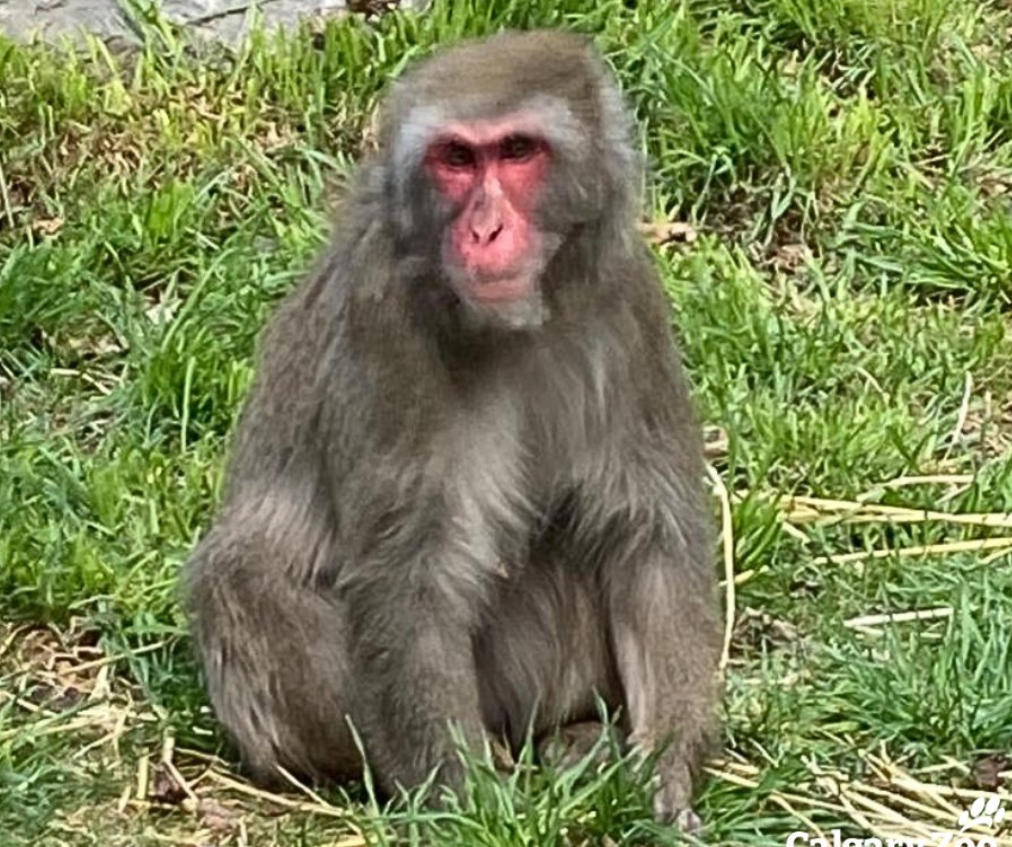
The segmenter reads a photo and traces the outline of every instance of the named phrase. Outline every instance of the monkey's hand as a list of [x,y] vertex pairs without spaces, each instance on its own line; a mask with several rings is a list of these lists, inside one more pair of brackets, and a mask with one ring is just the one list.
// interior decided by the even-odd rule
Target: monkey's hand
[[658,760],[655,773],[656,792],[654,796],[654,813],[658,821],[674,825],[682,832],[698,836],[702,830],[702,821],[691,806],[693,783],[691,772],[683,757],[676,748],[667,750]]

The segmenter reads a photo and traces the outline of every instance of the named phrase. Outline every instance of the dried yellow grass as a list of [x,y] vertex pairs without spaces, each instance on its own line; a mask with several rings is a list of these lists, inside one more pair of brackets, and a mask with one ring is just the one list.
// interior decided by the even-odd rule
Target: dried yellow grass
[[[253,802],[287,814],[320,816],[340,822],[349,830],[328,847],[365,847],[366,841],[349,818],[349,811],[332,804],[290,774],[283,774],[293,790],[277,793],[254,786],[230,771],[226,762],[196,751],[177,749],[170,734],[164,737],[161,749],[125,765],[119,757],[119,740],[139,723],[157,721],[157,716],[112,671],[127,655],[106,656],[94,647],[74,648],[67,634],[0,625],[0,671],[6,684],[0,696],[31,717],[29,733],[38,734],[80,734],[82,742],[72,755],[82,757],[99,748],[117,764],[115,771],[124,774],[124,786],[114,807],[118,813],[146,814],[157,801],[152,761],[173,779],[184,799],[178,804],[193,826],[163,836],[167,844],[207,844],[208,832],[201,819],[202,810],[223,800],[236,814],[236,836],[242,843],[247,826],[259,813]],[[764,792],[765,799],[812,836],[827,838],[832,826],[883,838],[933,839],[938,832],[958,832],[957,817],[975,798],[991,794],[965,787],[967,766],[948,760],[911,772],[882,752],[865,754],[867,778],[861,780],[809,763],[809,779],[790,791],[768,789],[762,780],[763,770],[739,757],[713,763],[708,772],[716,779],[750,790]],[[796,496],[776,498],[784,531],[807,541],[809,528],[848,524],[944,525],[960,532],[1012,530],[1012,515],[1001,513],[966,513],[883,505],[872,501],[883,493],[917,485],[940,485],[952,492],[973,483],[967,475],[940,475],[891,479],[853,500]],[[715,469],[708,465],[708,476],[720,506],[725,626],[720,668],[727,669],[738,611],[735,587],[755,572],[736,572],[732,506],[740,498],[729,492]],[[1012,552],[1012,535],[986,535],[976,538],[957,538],[938,543],[865,551],[843,551],[812,559],[813,563],[851,564],[888,557],[913,557],[982,551]],[[885,626],[950,618],[955,610],[947,607],[870,612],[842,621],[844,626],[862,634],[877,634]],[[72,686],[81,693],[82,701],[66,711],[53,711],[23,696],[30,682],[61,690]],[[1012,833],[975,832],[1002,847],[1012,847]],[[0,741],[26,731],[24,725],[0,731]],[[162,642],[141,647],[137,652],[161,649]],[[1012,796],[1003,790],[999,795],[1012,807]]]

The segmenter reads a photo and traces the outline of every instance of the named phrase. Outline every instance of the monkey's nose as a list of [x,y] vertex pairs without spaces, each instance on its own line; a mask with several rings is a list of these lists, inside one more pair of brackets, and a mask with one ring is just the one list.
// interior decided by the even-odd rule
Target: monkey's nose
[[484,227],[476,227],[472,226],[471,231],[472,242],[479,244],[479,243],[490,244],[497,239],[503,229],[503,223],[498,223],[492,227],[488,232],[483,232]]

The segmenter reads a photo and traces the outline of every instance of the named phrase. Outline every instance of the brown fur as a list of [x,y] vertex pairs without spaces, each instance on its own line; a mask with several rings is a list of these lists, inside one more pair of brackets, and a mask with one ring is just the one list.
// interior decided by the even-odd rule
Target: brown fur
[[[631,741],[645,751],[670,741],[658,764],[657,812],[670,818],[689,808],[693,780],[713,722],[718,634],[711,542],[702,487],[701,445],[658,276],[634,226],[639,178],[626,116],[610,73],[582,38],[541,31],[458,46],[411,70],[393,91],[377,156],[364,164],[332,246],[306,281],[286,299],[263,339],[258,376],[237,431],[223,507],[188,567],[188,597],[213,706],[254,772],[269,779],[279,765],[309,776],[343,778],[360,772],[360,760],[345,718],[352,720],[382,785],[419,784],[436,766],[450,785],[461,779],[445,722],[454,721],[472,745],[492,732],[518,745],[531,725],[538,735],[596,717],[595,696],[622,712]],[[432,121],[497,115],[521,106],[542,115],[558,155],[538,220],[555,245],[541,278],[539,307],[504,318],[470,311],[450,294],[436,248],[447,219],[418,169],[418,150]]]

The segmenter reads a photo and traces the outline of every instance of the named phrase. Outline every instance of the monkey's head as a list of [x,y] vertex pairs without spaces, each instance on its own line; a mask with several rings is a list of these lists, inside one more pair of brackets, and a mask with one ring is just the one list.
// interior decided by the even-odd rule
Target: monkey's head
[[635,209],[638,172],[629,137],[630,124],[613,77],[586,39],[563,32],[503,33],[487,40],[458,45],[413,68],[398,82],[388,102],[380,138],[388,204],[400,243],[421,267],[418,284],[442,286],[477,324],[530,329],[545,319],[554,281],[577,278],[570,266],[565,273],[553,273],[553,265],[583,260],[593,267],[592,249],[600,239],[626,236]]

